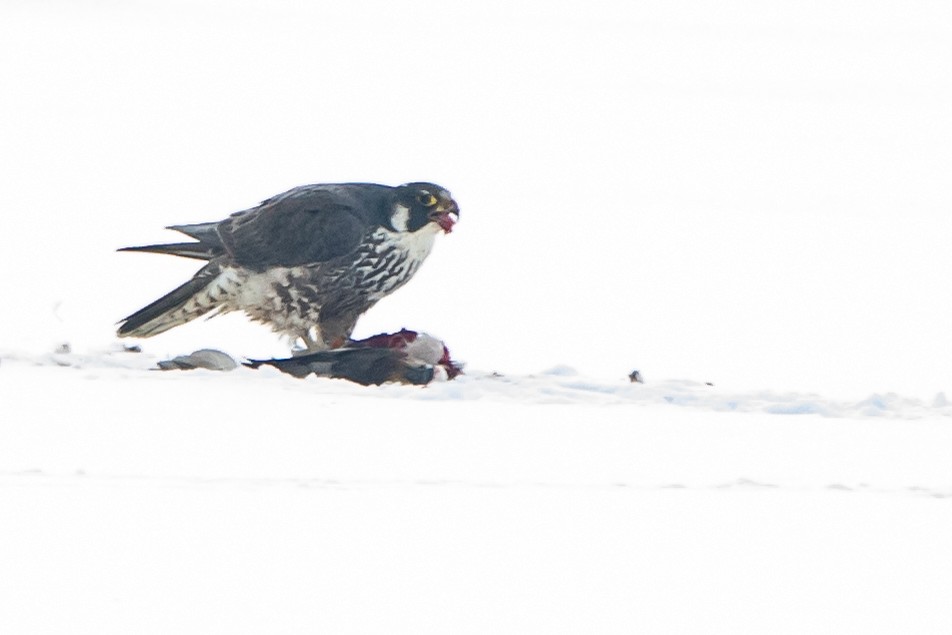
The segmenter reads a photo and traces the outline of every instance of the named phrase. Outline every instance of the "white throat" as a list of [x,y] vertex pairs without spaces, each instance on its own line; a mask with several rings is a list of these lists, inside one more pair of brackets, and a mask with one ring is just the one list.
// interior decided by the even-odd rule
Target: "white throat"
[[434,246],[435,237],[443,230],[434,223],[430,223],[415,232],[399,231],[391,231],[380,227],[375,233],[387,243],[392,244],[405,253],[410,261],[422,262],[429,254]]

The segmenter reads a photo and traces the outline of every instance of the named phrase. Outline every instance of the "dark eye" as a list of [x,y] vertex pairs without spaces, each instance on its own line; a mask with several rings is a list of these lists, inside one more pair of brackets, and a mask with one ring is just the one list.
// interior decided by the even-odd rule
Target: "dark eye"
[[430,207],[434,206],[437,202],[437,198],[433,194],[429,193],[423,193],[418,196],[418,200],[422,205],[426,207]]

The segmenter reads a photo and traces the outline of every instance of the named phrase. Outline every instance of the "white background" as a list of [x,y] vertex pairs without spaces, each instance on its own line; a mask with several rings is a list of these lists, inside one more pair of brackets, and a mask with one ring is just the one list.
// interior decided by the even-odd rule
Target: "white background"
[[[165,225],[218,219],[295,185],[312,182],[432,180],[452,190],[462,208],[461,220],[409,286],[380,304],[358,325],[358,336],[407,327],[437,334],[473,369],[531,373],[560,362],[603,377],[622,377],[636,367],[650,380],[685,377],[724,385],[864,394],[886,389],[925,396],[950,388],[952,188],[952,10],[946,2],[290,2],[201,2],[5,2],[0,11],[0,266],[0,346],[45,351],[66,340],[78,351],[108,346],[116,321],[186,280],[196,263],[159,256],[113,253],[117,247],[178,239]],[[228,316],[185,327],[146,343],[147,350],[166,355],[214,345],[237,355],[284,355],[288,348],[265,328]]]
[[[952,13],[947,2],[340,2],[8,2],[0,5],[0,628],[3,634],[257,633],[587,633],[876,634],[952,632],[952,507],[950,398],[950,319],[952,124]],[[297,184],[354,180],[393,183],[434,180],[455,192],[463,217],[410,284],[365,315],[357,335],[410,327],[442,336],[469,370],[457,380],[425,387],[365,387],[313,378],[302,381],[271,371],[152,373],[155,360],[209,346],[248,356],[285,355],[288,347],[266,329],[233,315],[191,324],[144,342],[142,355],[115,351],[114,322],[186,280],[194,261],[114,252],[117,247],[178,239],[164,225],[217,219]],[[624,375],[637,366],[649,383],[629,385]],[[74,354],[49,354],[66,341]]]

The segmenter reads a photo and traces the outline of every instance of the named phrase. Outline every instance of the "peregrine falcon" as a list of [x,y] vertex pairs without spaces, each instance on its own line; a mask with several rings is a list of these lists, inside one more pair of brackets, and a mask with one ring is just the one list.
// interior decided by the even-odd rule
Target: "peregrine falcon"
[[119,337],[151,337],[206,314],[240,311],[295,341],[300,340],[307,352],[335,349],[348,341],[358,318],[378,301],[407,283],[430,253],[438,233],[450,233],[459,216],[458,206],[446,189],[433,183],[417,182],[394,187],[369,183],[317,184],[297,187],[220,221],[167,227],[189,236],[196,241],[125,248],[120,250],[162,253],[208,261],[188,282],[121,321],[118,331]]

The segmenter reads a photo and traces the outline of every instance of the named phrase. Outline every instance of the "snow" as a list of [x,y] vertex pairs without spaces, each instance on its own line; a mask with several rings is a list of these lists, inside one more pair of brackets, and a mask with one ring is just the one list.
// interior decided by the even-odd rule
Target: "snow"
[[[952,632],[952,471],[950,298],[952,131],[952,10],[940,2],[525,2],[307,2],[10,2],[0,7],[0,192],[3,222],[0,243],[0,634],[96,633],[947,633]],[[116,342],[115,322],[181,283],[196,270],[193,261],[113,251],[118,247],[175,240],[164,226],[215,220],[296,185],[318,181],[437,182],[452,191],[462,214],[411,282],[361,318],[356,337],[409,328],[442,337],[467,373],[451,383],[371,388],[316,378],[298,380],[271,369],[156,371],[156,363],[203,348],[258,359],[288,355],[286,342],[236,314],[191,323],[150,340]]]
[[422,388],[392,385],[369,389],[338,380],[299,380],[269,369],[155,371],[149,355],[119,352],[99,355],[4,356],[0,370],[4,414],[0,428],[0,563],[1,631],[23,633],[228,632],[232,633],[731,632],[941,633],[952,627],[948,590],[952,581],[952,480],[947,469],[952,430],[949,405],[876,395],[852,405],[818,395],[726,394],[707,384],[605,382],[560,369],[531,376],[472,375]]

